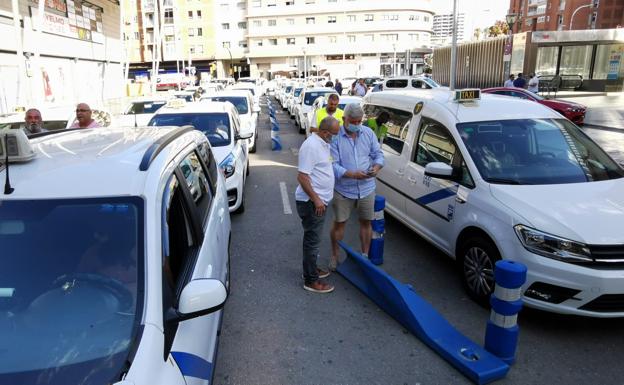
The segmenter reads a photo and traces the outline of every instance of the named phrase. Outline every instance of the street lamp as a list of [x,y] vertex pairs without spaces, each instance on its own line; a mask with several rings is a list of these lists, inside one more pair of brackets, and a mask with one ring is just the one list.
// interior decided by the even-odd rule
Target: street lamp
[[504,55],[503,59],[504,63],[504,77],[503,82],[509,78],[511,69],[512,39],[513,41],[513,28],[518,18],[518,14],[512,13],[506,15],[506,21],[508,25],[508,29],[507,40],[504,49]]
[[393,77],[395,77],[397,76],[396,71],[396,44],[394,43],[392,44],[393,50],[393,56],[392,73]]
[[592,3],[584,5],[582,5],[576,8],[572,14],[570,21],[569,30],[572,30],[573,21],[574,17],[578,11],[584,8],[592,7],[593,3],[592,1]]
[[304,83],[308,84],[307,83],[307,62],[306,49],[304,48],[301,50],[303,51],[304,61]]
[[511,14],[507,14],[506,17],[506,21],[508,25],[509,31],[509,35],[510,37],[512,33],[513,35],[513,27],[515,23],[517,18],[517,14],[513,13]]

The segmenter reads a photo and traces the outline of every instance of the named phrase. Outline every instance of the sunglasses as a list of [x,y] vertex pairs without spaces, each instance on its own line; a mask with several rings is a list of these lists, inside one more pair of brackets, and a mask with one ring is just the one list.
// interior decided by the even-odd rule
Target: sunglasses
[[88,112],[92,110],[87,109],[76,109],[77,114],[79,112]]

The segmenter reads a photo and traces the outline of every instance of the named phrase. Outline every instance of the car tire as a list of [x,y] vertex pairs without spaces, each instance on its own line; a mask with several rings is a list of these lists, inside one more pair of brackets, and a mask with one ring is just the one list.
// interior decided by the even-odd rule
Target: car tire
[[[249,160],[247,160],[246,171],[246,176],[249,176],[250,172],[250,169]],[[245,181],[246,181],[246,177],[245,180],[243,183],[243,186]]]
[[462,283],[469,297],[479,304],[488,307],[491,293],[494,291],[494,267],[496,262],[501,259],[500,254],[498,250],[491,240],[481,236],[476,236],[468,239],[462,243],[458,250],[457,258],[460,268]]
[[[255,136],[254,144],[249,150],[250,153],[256,153],[257,149],[258,136],[256,133]],[[248,174],[249,172],[249,168],[247,172]]]

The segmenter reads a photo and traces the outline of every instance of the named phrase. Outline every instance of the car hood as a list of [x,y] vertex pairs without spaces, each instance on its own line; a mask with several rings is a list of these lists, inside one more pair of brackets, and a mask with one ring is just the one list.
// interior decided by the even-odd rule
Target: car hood
[[624,178],[606,181],[551,185],[539,185],[519,186],[490,184],[490,190],[494,198],[517,214],[517,219],[514,224],[520,223],[548,233],[588,244],[624,244],[624,233],[621,228],[624,221]]
[[230,145],[226,146],[221,146],[217,147],[213,146],[212,148],[213,154],[217,163],[221,163],[232,151],[232,147],[233,146]]
[[546,100],[542,100],[542,103],[552,108],[557,108],[561,109],[570,108],[576,108],[587,109],[584,105],[572,102],[567,102],[569,101],[554,99],[550,99]]

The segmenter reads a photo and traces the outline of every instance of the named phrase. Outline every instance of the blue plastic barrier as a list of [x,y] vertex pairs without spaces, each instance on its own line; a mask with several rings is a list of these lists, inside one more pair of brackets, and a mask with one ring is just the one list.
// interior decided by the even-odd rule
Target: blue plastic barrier
[[510,365],[515,361],[515,353],[517,345],[519,332],[519,328],[517,324],[517,314],[522,309],[521,288],[526,281],[527,267],[523,264],[507,260],[496,261],[494,275],[496,284],[494,292],[491,296],[490,300],[491,306],[491,314],[487,324],[484,347],[485,345],[486,350],[497,356]]
[[272,117],[270,117],[270,119],[271,127],[272,131],[279,131],[280,125],[279,127],[279,123],[276,118]]
[[385,197],[376,194],[374,205],[374,218],[371,223],[373,232],[368,255],[371,262],[376,265],[383,264],[384,236],[385,238],[385,221],[384,217],[385,201]]
[[337,271],[359,289],[381,308],[385,311],[472,381],[478,384],[485,384],[505,377],[509,369],[509,365],[460,333],[428,303],[416,294],[410,286],[400,283],[342,242],[338,242],[345,251],[348,257],[338,266]]
[[272,130],[271,135],[272,151],[281,151],[282,149],[281,139],[277,132]]

